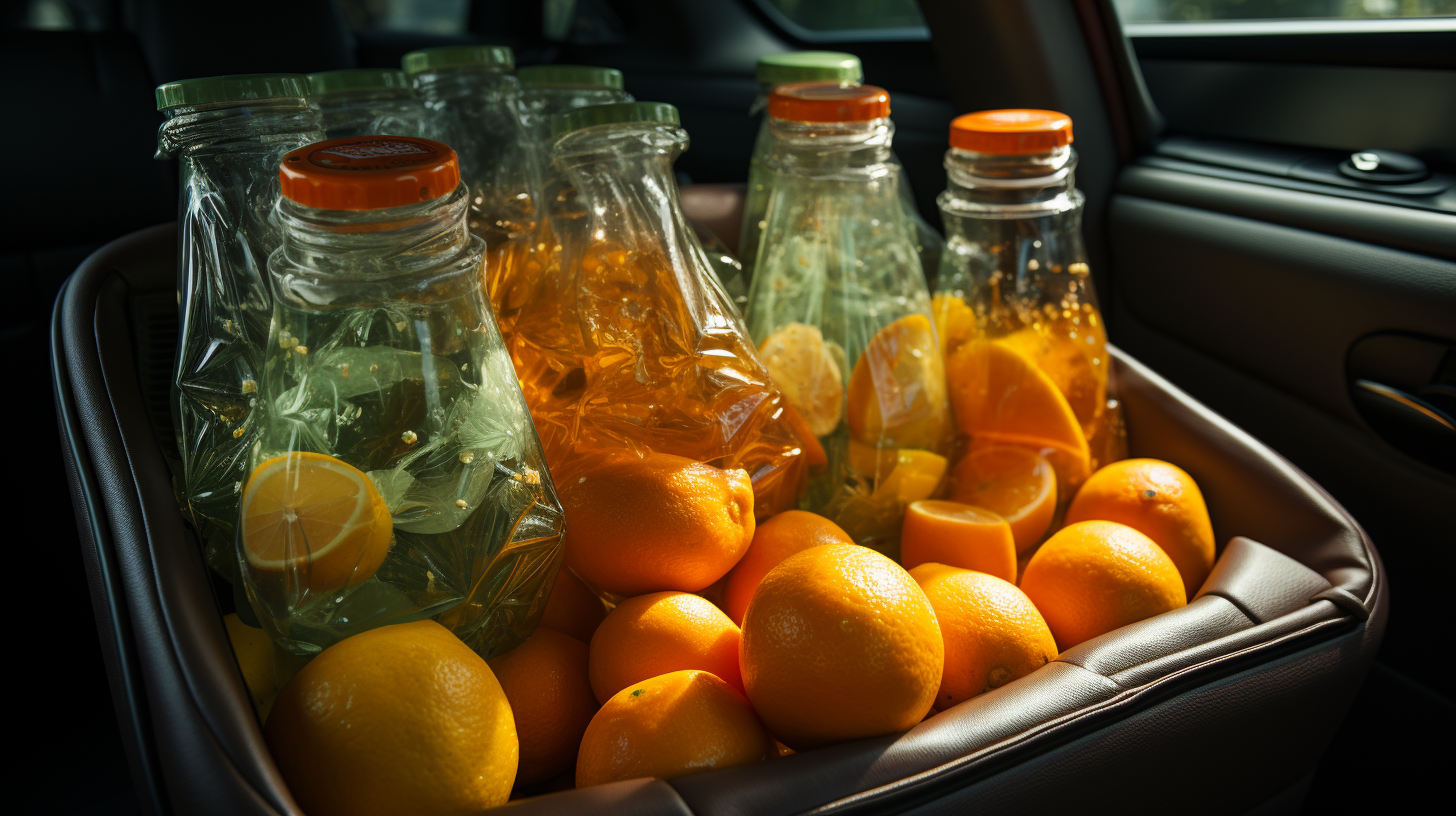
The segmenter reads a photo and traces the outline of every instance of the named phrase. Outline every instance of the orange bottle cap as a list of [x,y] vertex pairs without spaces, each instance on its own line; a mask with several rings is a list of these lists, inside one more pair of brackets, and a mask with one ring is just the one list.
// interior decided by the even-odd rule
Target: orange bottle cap
[[890,96],[883,88],[868,85],[850,86],[833,83],[816,82],[781,85],[774,89],[769,99],[768,112],[772,118],[789,121],[819,123],[869,121],[890,116]]
[[1072,121],[1067,115],[1053,111],[1032,109],[1008,109],[976,112],[957,117],[951,122],[949,142],[953,148],[988,154],[1022,154],[1043,153],[1072,144]]
[[299,204],[320,209],[360,211],[390,208],[434,200],[449,194],[460,184],[457,153],[449,146],[428,139],[390,136],[357,136],[315,143],[286,154],[280,163],[281,195]]

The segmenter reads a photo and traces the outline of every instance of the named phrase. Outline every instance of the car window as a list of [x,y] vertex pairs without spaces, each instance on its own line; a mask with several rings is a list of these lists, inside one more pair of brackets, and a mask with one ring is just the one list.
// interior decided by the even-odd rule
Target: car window
[[1114,5],[1122,21],[1126,24],[1269,20],[1360,20],[1447,16],[1456,16],[1456,0],[1114,0]]
[[921,37],[929,36],[917,0],[753,0],[768,16],[791,33],[805,39],[855,39],[880,39]]
[[470,0],[337,0],[351,28],[412,32],[448,35],[466,32]]

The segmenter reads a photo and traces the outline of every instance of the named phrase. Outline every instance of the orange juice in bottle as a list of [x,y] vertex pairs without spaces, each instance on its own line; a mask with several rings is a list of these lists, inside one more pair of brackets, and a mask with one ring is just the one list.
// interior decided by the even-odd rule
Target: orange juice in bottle
[[746,469],[754,483],[755,513],[761,518],[794,506],[801,491],[808,452],[782,396],[757,357],[747,333],[681,210],[671,163],[688,145],[675,108],[661,103],[631,102],[580,108],[554,117],[554,161],[571,186],[567,196],[552,206],[551,225],[558,250],[538,281],[521,289],[511,351],[554,477],[564,485],[599,458],[625,451],[670,453],[719,467]]
[[1107,339],[1081,237],[1082,193],[1073,185],[1076,162],[1070,117],[1040,110],[1001,110],[968,114],[953,120],[945,163],[949,184],[938,200],[946,228],[947,244],[936,286],[934,308],[947,355],[947,373],[958,424],[973,447],[1007,444],[1038,448],[1049,455],[1065,487],[1074,487],[1092,470],[1119,456],[1125,441],[1116,400],[1109,399]]

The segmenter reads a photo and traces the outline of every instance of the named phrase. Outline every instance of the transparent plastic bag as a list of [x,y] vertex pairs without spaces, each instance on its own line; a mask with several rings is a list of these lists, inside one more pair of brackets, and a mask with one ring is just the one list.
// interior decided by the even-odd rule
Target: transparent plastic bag
[[357,137],[314,145],[286,156],[283,199],[278,206],[286,237],[269,262],[277,298],[266,359],[264,394],[273,408],[253,454],[242,506],[237,555],[252,605],[269,634],[294,653],[311,654],[357,632],[388,624],[434,617],[486,658],[507,650],[527,637],[539,618],[559,565],[563,515],[509,359],[479,285],[484,243],[466,229],[469,194],[459,180],[455,153],[438,142],[397,137]]
[[[766,114],[770,93],[780,85],[813,82],[834,82],[846,86],[857,86],[864,81],[860,58],[844,52],[800,51],[766,55],[758,60],[756,74],[760,89],[748,115]],[[744,278],[751,281],[753,264],[767,225],[766,214],[774,177],[770,164],[774,147],[769,127],[769,116],[763,115],[750,160],[744,216],[739,242],[739,252],[743,260]],[[942,237],[921,217],[908,181],[902,174],[898,190],[902,205],[913,229],[916,252],[927,280],[932,279],[939,266],[944,244]]]
[[233,545],[239,493],[246,475],[247,459],[262,423],[258,387],[273,304],[266,276],[267,257],[281,240],[273,214],[278,195],[277,163],[288,151],[323,138],[318,111],[308,103],[306,79],[293,75],[240,75],[169,83],[157,89],[158,108],[168,117],[158,135],[158,158],[177,157],[180,177],[178,301],[180,325],[172,385],[172,414],[181,467],[176,487],[180,504],[202,540],[206,563],[232,581],[236,576]]
[[409,80],[403,71],[390,69],[359,68],[309,74],[312,99],[320,109],[327,139],[334,139],[368,135],[386,135],[419,137],[425,135],[425,108],[411,89]]
[[506,280],[521,304],[509,347],[555,478],[565,485],[597,454],[664,452],[723,468],[744,468],[754,482],[755,514],[762,518],[795,505],[802,490],[806,453],[781,396],[757,358],[743,325],[682,214],[671,164],[689,143],[672,106],[655,103],[627,103],[578,109],[556,118],[555,162],[571,185],[550,218],[561,249],[542,273]]
[[945,346],[948,378],[958,424],[973,448],[1008,444],[1040,450],[1057,470],[1060,502],[1064,506],[1083,479],[1098,467],[1125,456],[1126,439],[1119,406],[1109,386],[1105,328],[1095,294],[1081,234],[1082,193],[1075,188],[1076,153],[1071,149],[1071,119],[1054,111],[1010,110],[969,114],[954,120],[946,160],[948,189],[938,198],[949,241],[936,287],[935,312]]
[[954,436],[938,339],[931,317],[929,294],[899,194],[900,169],[889,154],[893,133],[887,93],[871,86],[804,84],[778,87],[770,104],[773,177],[763,240],[756,261],[746,321],[768,370],[824,449],[826,463],[810,480],[807,507],[834,520],[857,541],[895,555],[904,507],[939,490]]

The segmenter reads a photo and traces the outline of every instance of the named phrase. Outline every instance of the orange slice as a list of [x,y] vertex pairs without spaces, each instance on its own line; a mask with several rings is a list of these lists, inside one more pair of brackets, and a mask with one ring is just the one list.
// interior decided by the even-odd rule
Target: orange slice
[[986,509],[949,501],[916,501],[909,506],[903,522],[901,538],[901,561],[906,570],[930,562],[986,573],[1010,582],[1015,582],[1017,567],[1016,549],[1010,525],[999,515]]
[[947,459],[930,451],[911,449],[901,449],[896,454],[896,465],[886,478],[875,487],[874,499],[893,498],[902,504],[926,499],[933,495],[943,478],[948,466]]
[[955,352],[947,366],[951,397],[960,429],[978,443],[995,442],[1023,445],[1035,449],[1052,448],[1069,454],[1075,470],[1087,471],[1090,451],[1080,424],[1067,401],[1050,378],[1027,357],[1000,342],[982,339],[969,342]]
[[[1092,434],[1105,407],[1107,387],[1107,374],[1105,342],[1099,332],[1085,327],[1079,340],[1057,332],[1060,327],[1039,331],[1028,327],[999,338],[999,342],[1020,353],[1043,371],[1067,400],[1069,406],[1077,417],[1085,434]],[[1094,359],[1104,361],[1100,366],[1094,364]]]
[[241,535],[248,565],[262,578],[279,577],[309,593],[328,593],[355,586],[370,578],[382,564],[392,541],[392,519],[381,496],[366,474],[334,457],[308,452],[296,452],[264,461],[252,472],[244,489],[241,505]]
[[944,366],[932,321],[924,315],[912,314],[887,325],[875,334],[857,360],[849,382],[847,417],[852,437],[862,442],[880,447],[908,448],[939,450],[951,435]]
[[1049,528],[1056,506],[1058,493],[1056,472],[1046,458],[1029,449],[1009,446],[991,446],[973,450],[953,468],[950,498],[954,501],[985,508],[1003,517],[1010,526],[1018,553],[1026,551],[1041,540]]
[[943,356],[946,358],[963,344],[973,339],[977,333],[974,313],[961,297],[945,293],[935,295],[932,299],[932,313]]
[[815,437],[828,435],[834,431],[842,418],[844,390],[841,370],[830,351],[819,328],[798,322],[786,325],[767,337],[758,350],[771,377]]

